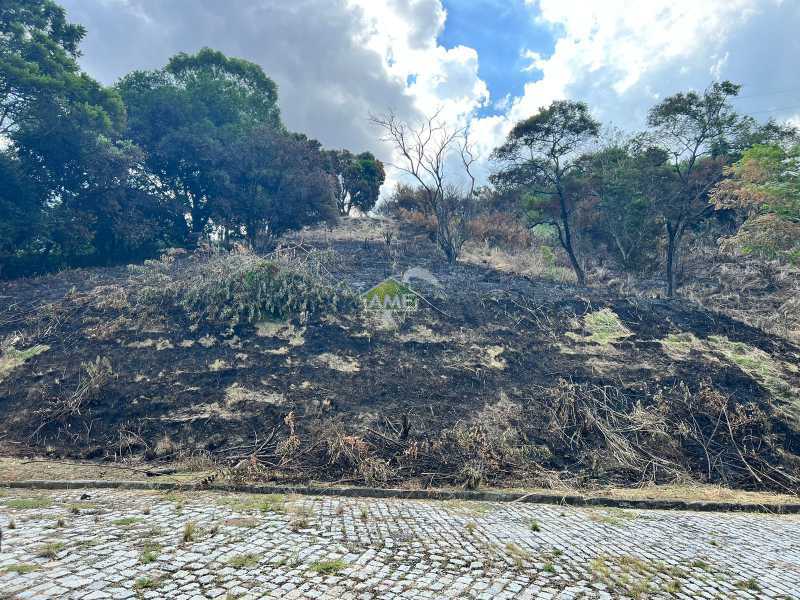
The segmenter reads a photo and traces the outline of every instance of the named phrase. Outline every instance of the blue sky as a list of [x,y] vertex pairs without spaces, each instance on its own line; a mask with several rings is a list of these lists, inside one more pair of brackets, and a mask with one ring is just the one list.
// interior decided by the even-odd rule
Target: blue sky
[[535,21],[536,11],[522,0],[444,0],[443,4],[447,14],[444,28],[437,41],[443,46],[449,48],[459,45],[475,48],[479,56],[479,75],[486,83],[491,93],[492,107],[482,109],[479,114],[498,114],[503,111],[493,108],[494,104],[510,94],[513,97],[522,95],[525,82],[540,79],[539,71],[524,71],[530,62],[522,57],[523,50],[531,50],[546,56],[552,53],[556,39],[551,29]]

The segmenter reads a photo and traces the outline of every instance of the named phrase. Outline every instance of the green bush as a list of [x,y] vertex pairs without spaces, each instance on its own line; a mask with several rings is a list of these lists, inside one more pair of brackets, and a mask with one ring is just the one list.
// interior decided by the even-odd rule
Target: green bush
[[350,311],[358,305],[358,295],[325,271],[322,253],[312,253],[304,260],[267,258],[248,253],[234,252],[221,252],[205,257],[178,258],[168,255],[157,261],[148,261],[144,265],[130,268],[139,284],[134,286],[133,305],[161,310],[171,308],[179,310],[193,320],[223,321],[232,323],[251,322],[267,319],[296,317],[303,318],[316,314]]

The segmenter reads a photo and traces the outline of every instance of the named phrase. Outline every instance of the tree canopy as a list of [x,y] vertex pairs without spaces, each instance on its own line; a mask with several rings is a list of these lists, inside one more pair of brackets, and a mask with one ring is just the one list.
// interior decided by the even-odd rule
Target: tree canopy
[[526,193],[532,205],[541,212],[541,221],[550,223],[557,227],[560,241],[569,258],[580,285],[585,285],[586,278],[575,249],[572,223],[577,203],[586,197],[581,193],[575,177],[581,153],[586,150],[589,143],[599,135],[600,125],[591,115],[585,102],[565,101],[556,101],[533,116],[516,124],[509,134],[506,142],[494,151],[493,158],[497,166],[490,179],[501,190],[520,190]]
[[349,215],[354,207],[363,213],[369,212],[375,205],[378,199],[381,187],[385,179],[385,170],[382,162],[375,158],[372,153],[366,152],[356,155],[347,150],[334,150],[326,152],[327,168],[334,180],[334,195],[338,211],[341,216]]
[[[207,48],[193,54],[179,53],[160,70],[131,72],[111,88],[103,86],[81,71],[77,62],[85,28],[68,22],[64,9],[50,0],[10,0],[0,5],[0,134],[7,142],[0,151],[0,275],[28,274],[69,265],[100,264],[136,260],[157,254],[169,246],[191,245],[203,235],[248,241],[333,218],[336,213],[330,164],[317,141],[287,131],[280,118],[277,86],[257,64]],[[342,151],[337,180],[348,210],[354,206],[366,212],[374,206],[384,177],[383,165],[370,154]]]
[[776,145],[756,145],[744,151],[740,159],[725,169],[727,178],[720,182],[712,192],[711,197],[717,208],[741,210],[747,217],[739,232],[726,241],[725,246],[746,253],[755,253],[770,258],[779,258],[800,264],[800,145],[786,148]]
[[[10,175],[1,192],[0,210],[12,243],[0,244],[4,249],[4,263],[13,257],[24,271],[68,264],[82,257],[100,257],[110,246],[119,246],[118,231],[102,230],[101,221],[111,221],[116,204],[109,199],[127,195],[136,149],[121,138],[125,123],[125,107],[118,93],[101,85],[80,71],[77,62],[79,44],[85,33],[82,27],[68,23],[63,9],[48,0],[4,2],[0,8],[0,125],[9,143],[3,151],[4,171]],[[130,209],[125,221],[131,223],[140,214]]]
[[731,106],[730,99],[738,95],[742,86],[726,81],[714,83],[701,94],[696,92],[679,93],[666,98],[651,109],[648,120],[651,141],[666,153],[677,184],[665,189],[656,203],[666,229],[667,245],[666,267],[667,295],[673,297],[676,287],[675,273],[683,236],[688,228],[709,216],[714,211],[708,195],[714,185],[722,178],[726,155],[745,123],[743,119]]
[[277,103],[277,87],[257,65],[240,59],[228,58],[218,52],[206,48],[194,55],[180,54],[172,58],[163,70],[149,72],[137,71],[123,78],[117,87],[128,109],[127,136],[145,150],[145,159],[148,170],[158,178],[160,188],[174,194],[188,211],[193,232],[199,234],[205,230],[213,213],[220,209],[211,205],[217,197],[212,174],[220,160],[227,153],[231,141],[257,127],[270,126],[282,132],[283,128]]
[[633,140],[623,140],[581,157],[579,167],[583,191],[588,199],[584,211],[592,211],[594,218],[587,219],[589,227],[598,239],[602,240],[617,257],[623,269],[627,271],[637,271],[648,267],[656,260],[655,246],[652,242],[658,235],[659,226],[657,219],[656,203],[663,191],[672,185],[672,175],[666,164],[666,154],[654,148],[641,149]]

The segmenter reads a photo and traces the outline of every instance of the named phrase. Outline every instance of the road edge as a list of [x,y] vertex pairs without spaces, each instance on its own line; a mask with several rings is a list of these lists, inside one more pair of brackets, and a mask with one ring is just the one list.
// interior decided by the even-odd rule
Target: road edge
[[409,490],[394,488],[340,487],[246,484],[214,484],[202,485],[167,482],[130,481],[124,480],[21,480],[17,481],[0,481],[0,488],[43,490],[96,489],[110,489],[156,491],[203,491],[260,494],[294,494],[312,496],[325,496],[427,500],[451,500],[528,503],[584,507],[599,507],[650,510],[678,510],[704,512],[751,512],[771,514],[800,514],[800,503],[778,504],[764,504],[708,501],[692,501],[676,499],[627,499],[552,493],[533,493],[467,490]]

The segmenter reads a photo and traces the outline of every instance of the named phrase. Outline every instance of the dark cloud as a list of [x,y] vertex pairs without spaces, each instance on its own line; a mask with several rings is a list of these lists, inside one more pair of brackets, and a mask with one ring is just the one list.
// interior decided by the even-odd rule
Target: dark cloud
[[412,101],[405,93],[403,82],[392,81],[383,67],[382,58],[375,51],[359,46],[357,39],[363,28],[360,11],[349,7],[343,0],[229,0],[222,2],[214,0],[62,0],[71,20],[87,26],[88,34],[83,45],[82,66],[91,74],[108,85],[132,70],[161,68],[176,52],[194,52],[206,46],[258,63],[279,86],[281,111],[288,128],[311,135],[329,147],[345,147],[355,150],[367,149],[386,154],[368,122],[369,113],[394,109],[404,115],[412,112]]

